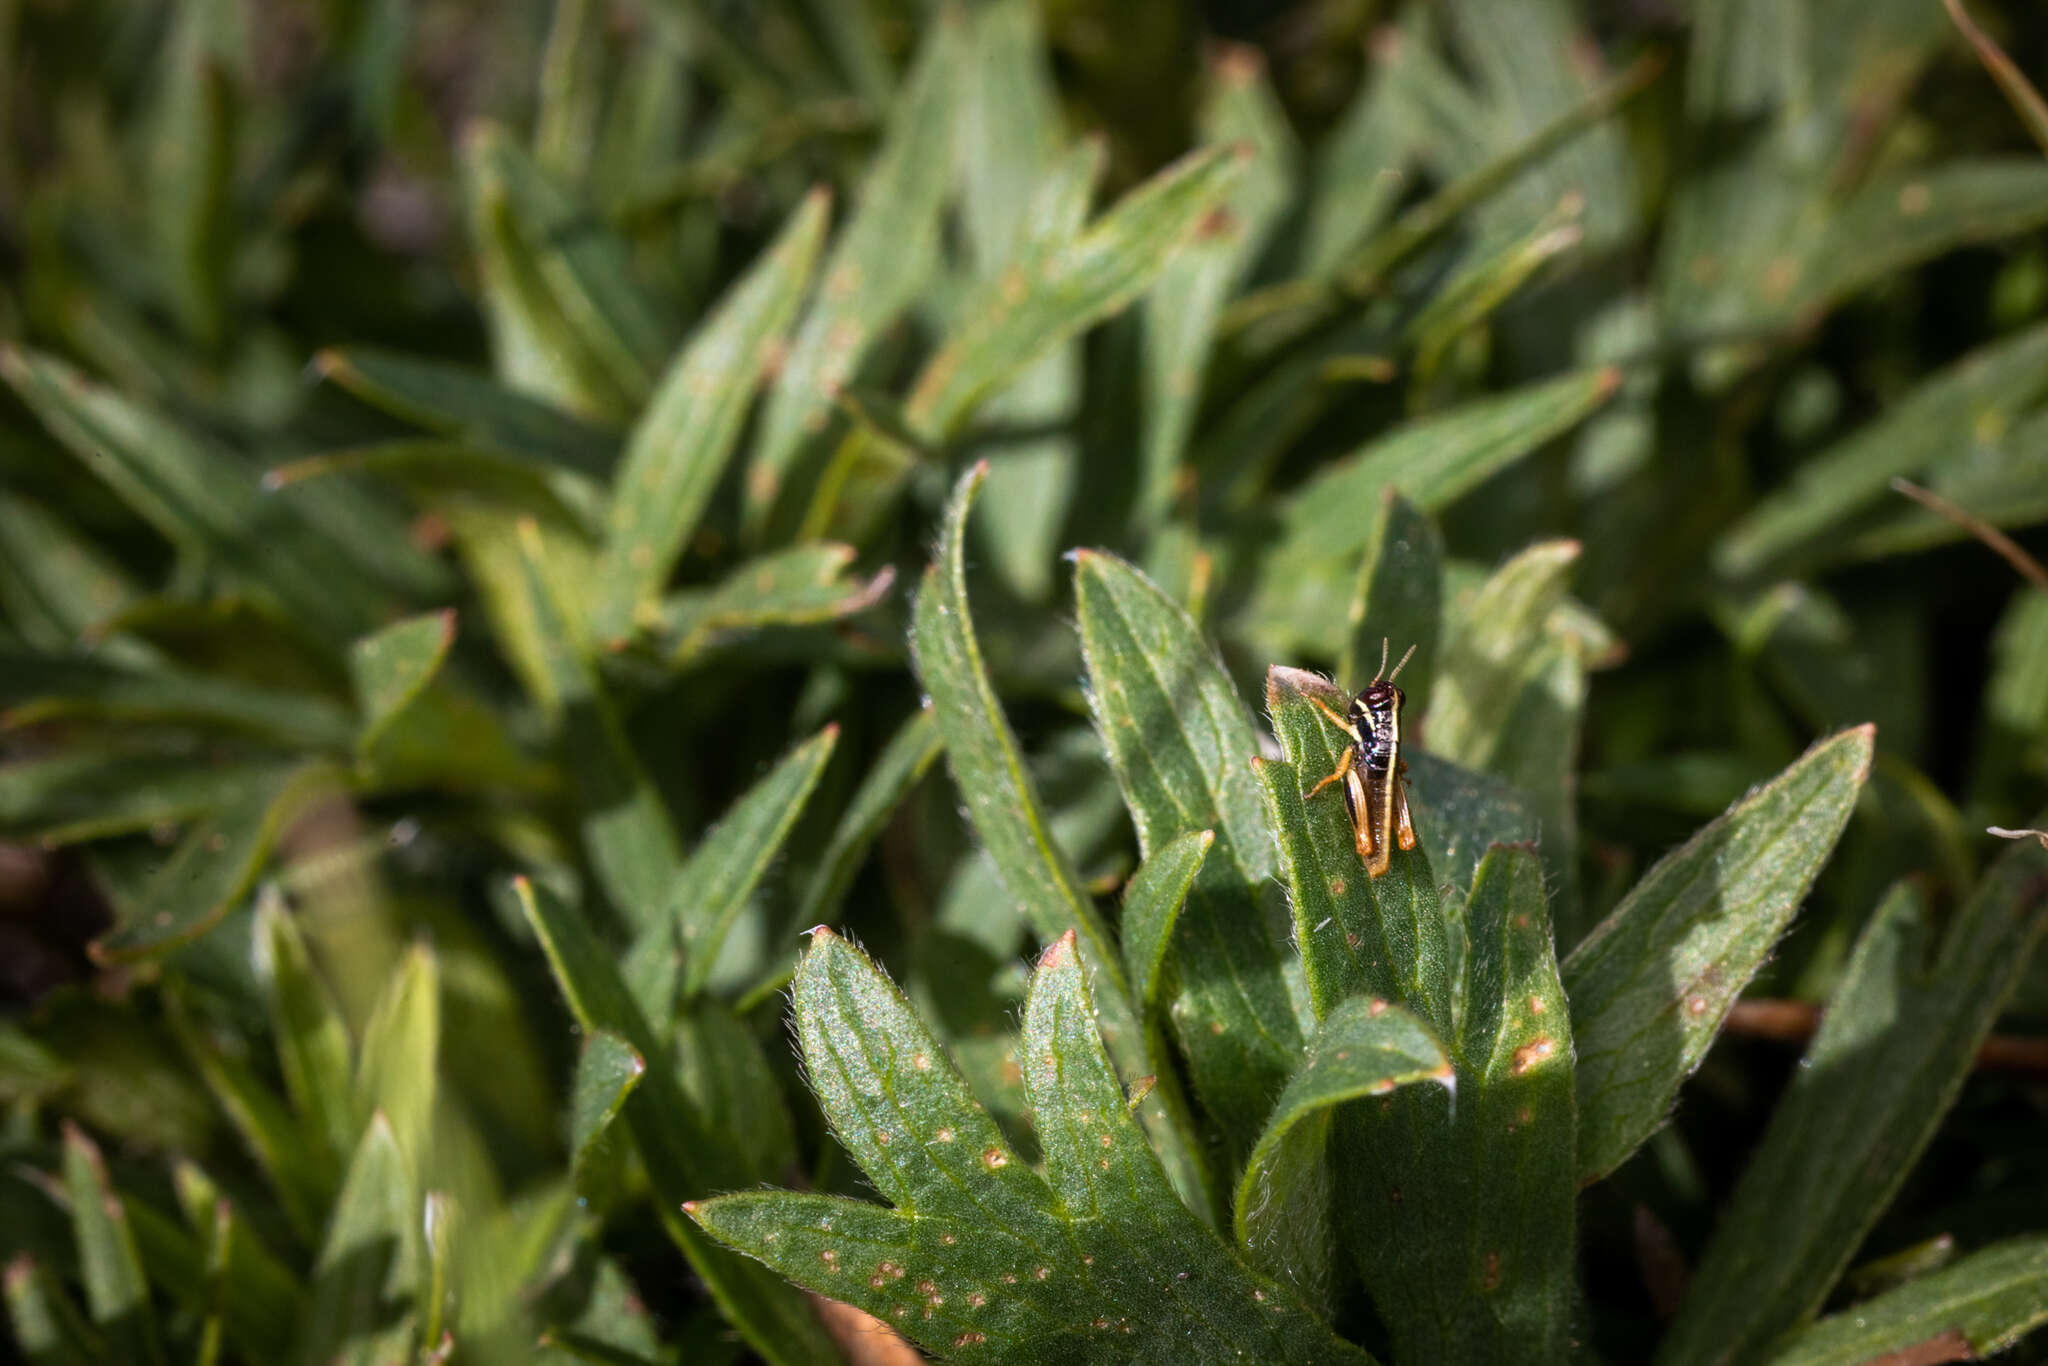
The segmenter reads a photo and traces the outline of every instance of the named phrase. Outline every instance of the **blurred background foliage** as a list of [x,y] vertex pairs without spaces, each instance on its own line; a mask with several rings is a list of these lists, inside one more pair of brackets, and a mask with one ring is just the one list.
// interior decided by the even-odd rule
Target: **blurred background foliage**
[[[767,1182],[857,1188],[806,1097],[780,1023],[799,926],[840,923],[887,963],[1002,1120],[1029,1140],[1007,1065],[1032,937],[942,768],[907,647],[908,601],[957,473],[991,463],[967,543],[981,651],[1086,892],[1111,897],[1136,866],[1134,834],[1083,699],[1067,548],[1113,549],[1193,612],[1255,710],[1271,662],[1369,678],[1385,620],[1427,624],[1414,679],[1516,659],[1541,683],[1496,715],[1413,688],[1422,745],[1512,782],[1538,821],[1560,951],[1594,925],[1659,854],[1832,729],[1876,721],[1875,770],[1797,925],[1749,990],[1779,1008],[1825,1002],[1884,890],[1910,877],[1938,920],[1962,902],[1992,852],[1983,827],[2034,824],[2048,794],[2048,597],[1957,522],[1893,491],[1902,476],[2048,552],[2048,134],[2022,80],[2002,87],[1935,0],[1303,0],[1299,3],[843,0],[0,0],[0,990],[1,1216],[15,1351],[42,1360],[382,1359],[453,1336],[465,1359],[736,1360],[765,1343],[705,1293],[706,1244],[667,1199]],[[1667,1130],[1580,1203],[1589,1341],[1618,1360],[1645,1354],[1796,1057],[1740,1010]],[[2047,1066],[2023,1045],[2048,1025],[2048,960],[2034,960],[1997,1028],[2019,1038],[2012,1071],[1979,1074],[1866,1245],[1867,1256],[2048,1228]],[[674,1055],[681,1093],[720,1129],[675,1165],[607,1138],[646,1049],[595,1059],[559,1002],[565,970],[506,884],[516,872],[580,910]],[[2034,5],[1978,0],[1984,42],[2021,72],[2048,71],[2048,20]],[[1440,607],[1380,579],[1391,518],[1443,565]],[[1524,552],[1544,555],[1539,612],[1494,570]],[[432,1287],[402,1321],[380,1309],[400,1280]]]

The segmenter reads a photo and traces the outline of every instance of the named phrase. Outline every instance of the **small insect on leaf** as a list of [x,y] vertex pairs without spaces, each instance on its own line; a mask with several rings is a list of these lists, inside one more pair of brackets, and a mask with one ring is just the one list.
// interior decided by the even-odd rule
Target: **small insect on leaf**
[[1354,698],[1343,716],[1317,698],[1309,698],[1349,739],[1335,769],[1306,794],[1311,799],[1331,784],[1341,784],[1358,854],[1371,878],[1387,873],[1394,846],[1410,851],[1417,845],[1406,793],[1406,765],[1401,756],[1401,712],[1406,696],[1393,682],[1414,652],[1412,644],[1390,674],[1386,671],[1387,643],[1383,640],[1382,660],[1374,679]]

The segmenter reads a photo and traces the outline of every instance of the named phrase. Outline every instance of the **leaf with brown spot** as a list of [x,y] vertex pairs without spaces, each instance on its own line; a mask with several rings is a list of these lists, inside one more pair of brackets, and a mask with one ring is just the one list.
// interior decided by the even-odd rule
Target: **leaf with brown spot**
[[1046,950],[1032,984],[1019,1052],[1045,1158],[1043,1174],[1019,1160],[903,996],[857,948],[822,929],[814,935],[794,983],[796,1025],[811,1083],[838,1138],[890,1206],[824,1195],[755,1191],[693,1202],[688,1211],[708,1232],[814,1291],[859,1307],[931,1351],[958,1359],[1127,1361],[1365,1363],[1371,1358],[1339,1338],[1290,1291],[1251,1270],[1179,1200],[1135,1119],[1102,1045],[1071,933]]

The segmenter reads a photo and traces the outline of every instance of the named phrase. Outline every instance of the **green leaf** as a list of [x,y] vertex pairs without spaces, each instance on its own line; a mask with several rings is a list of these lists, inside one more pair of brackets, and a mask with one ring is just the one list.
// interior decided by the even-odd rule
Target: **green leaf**
[[936,1353],[956,1353],[987,1344],[1021,1360],[1149,1361],[1153,1359],[1365,1362],[1286,1290],[1250,1271],[1180,1203],[1136,1122],[1103,1049],[1071,933],[1048,948],[1032,985],[1020,1055],[1046,1158],[1043,1177],[1019,1159],[899,992],[863,955],[827,930],[815,934],[795,983],[797,1026],[811,1080],[836,1134],[892,1208],[840,1198],[779,1192],[747,1193],[694,1203],[689,1212],[712,1234],[815,1290],[860,1307]]
[[1565,944],[1575,943],[1582,930],[1577,913],[1577,831],[1575,769],[1588,685],[1585,654],[1558,615],[1580,548],[1576,542],[1556,541],[1534,544],[1495,571],[1470,598],[1452,612],[1441,658],[1440,679],[1428,716],[1428,735],[1433,751],[1464,766],[1505,778],[1522,794],[1539,827],[1539,847],[1557,895],[1559,930]]
[[1155,523],[1170,506],[1190,435],[1198,416],[1204,381],[1225,301],[1253,266],[1292,196],[1297,148],[1258,49],[1232,45],[1214,58],[1199,122],[1203,145],[1243,148],[1245,165],[1225,200],[1173,254],[1145,303],[1143,431],[1139,454],[1138,516],[1141,523]]
[[632,429],[613,486],[605,548],[591,610],[593,634],[600,640],[621,640],[648,613],[700,520],[732,452],[763,369],[794,316],[811,273],[826,227],[829,197],[814,190],[750,272],[733,284],[721,304],[669,365],[652,400]]
[[[960,220],[974,283],[983,284],[1069,243],[1084,223],[1102,169],[1101,141],[1092,137],[1068,144],[1043,20],[1035,5],[1013,1],[980,7],[972,18],[968,61],[976,79],[959,83],[955,168],[961,187]],[[1072,428],[1081,398],[1083,357],[1073,343],[1050,350],[983,406],[984,420],[993,426],[1045,431],[1045,435],[1005,443],[975,518],[991,567],[1024,599],[1043,602],[1053,591],[1058,550],[1078,481],[1080,448]]]
[[369,1366],[410,1358],[415,1338],[415,1304],[421,1269],[420,1205],[411,1170],[382,1114],[372,1116],[352,1157],[312,1274],[312,1298],[303,1326],[301,1355],[308,1366]]
[[113,1186],[98,1146],[68,1120],[63,1127],[63,1172],[82,1281],[91,1321],[123,1361],[164,1363],[161,1336],[143,1268],[122,1198]]
[[32,1366],[90,1366],[108,1359],[106,1342],[96,1334],[49,1269],[27,1252],[11,1257],[4,1270],[5,1298],[14,1341]]
[[1360,690],[1377,674],[1383,650],[1391,666],[1405,657],[1398,680],[1416,716],[1428,711],[1437,669],[1438,639],[1442,626],[1442,586],[1443,538],[1434,523],[1392,485],[1385,488],[1371,523],[1348,613],[1349,627],[1338,676]]
[[276,491],[335,476],[362,475],[389,478],[430,509],[450,501],[483,502],[575,528],[580,534],[594,534],[603,524],[603,487],[585,474],[529,456],[440,437],[400,439],[328,451],[272,466],[262,477],[266,489]]
[[991,855],[1005,890],[1042,939],[1053,940],[1071,929],[1077,932],[1111,1053],[1124,1075],[1158,1077],[1156,1107],[1147,1113],[1148,1126],[1180,1191],[1205,1208],[1209,1183],[1184,1109],[1123,977],[1113,939],[1050,833],[1044,808],[982,662],[966,594],[963,541],[973,497],[988,469],[984,460],[963,475],[949,504],[935,562],[927,568],[915,605],[912,644],[917,672],[928,694],[957,788],[966,800],[968,816]]
[[908,798],[940,755],[941,743],[933,712],[922,708],[904,722],[873,763],[830,836],[812,874],[796,919],[800,925],[815,925],[834,918],[866,854],[898,807]]
[[[299,1275],[262,1243],[257,1233],[209,1179],[189,1162],[180,1162],[173,1170],[177,1196],[187,1222],[183,1228],[140,1203],[130,1210],[138,1244],[152,1280],[196,1311],[219,1314],[224,1342],[250,1360],[282,1357],[298,1336],[308,1303],[307,1289]],[[187,1229],[207,1237],[209,1266],[200,1271],[201,1250]]]
[[176,825],[246,799],[254,793],[273,790],[287,770],[282,759],[262,759],[209,763],[190,754],[96,750],[76,745],[42,757],[13,759],[0,767],[0,826],[16,837],[31,838],[53,847]]
[[1148,856],[1126,889],[1120,928],[1126,968],[1136,1002],[1149,1017],[1159,1007],[1161,990],[1167,978],[1166,962],[1178,920],[1200,870],[1215,841],[1215,831],[1206,829],[1180,834]]
[[1878,910],[1862,936],[1807,1055],[1792,1079],[1719,1224],[1658,1358],[1662,1363],[1751,1361],[1771,1339],[1813,1317],[1953,1105],[1980,1046],[2019,981],[2048,921],[2040,912],[2042,889],[2048,882],[2048,848],[2022,841],[2000,858],[1950,925],[1935,957],[1923,898],[1908,885],[1897,889]]
[[94,957],[106,963],[153,957],[205,935],[246,895],[278,839],[306,811],[346,789],[338,772],[330,765],[316,759],[198,820],[142,887],[128,916],[91,945]]
[[1469,212],[1493,197],[1538,164],[1613,114],[1620,106],[1651,83],[1663,68],[1663,57],[1649,53],[1491,159],[1472,168],[1402,214],[1383,230],[1373,234],[1331,271],[1292,280],[1244,296],[1231,308],[1222,325],[1231,333],[1272,315],[1294,313],[1287,335],[1298,335],[1309,323],[1338,311],[1381,286],[1395,268]]
[[1533,848],[1497,845],[1482,861],[1464,912],[1467,938],[1460,1021],[1452,1046],[1457,1073],[1455,1094],[1412,1088],[1349,1112],[1330,1156],[1339,1184],[1340,1225],[1402,1361],[1559,1361],[1568,1357],[1576,1286],[1576,1167],[1571,1033],[1544,905],[1544,874]]
[[531,160],[501,127],[480,122],[467,135],[465,153],[471,180],[473,226],[500,371],[517,386],[566,400],[571,408],[601,416],[619,416],[637,409],[653,390],[658,369],[671,348],[662,319],[631,269],[627,245]]
[[1391,485],[1425,514],[1439,511],[1488,478],[1582,421],[1611,397],[1619,383],[1618,371],[1601,367],[1478,400],[1405,425],[1323,469],[1280,504],[1282,529],[1262,568],[1245,620],[1249,629],[1278,646],[1328,653],[1332,641],[1349,637],[1348,611],[1361,559],[1370,546],[1384,488]]
[[740,797],[697,847],[679,873],[672,897],[684,962],[681,990],[685,1001],[704,989],[726,938],[801,813],[836,745],[840,728],[833,723],[791,751],[775,768]]
[[521,877],[514,882],[514,893],[580,1028],[588,1036],[603,1030],[617,1035],[649,1064],[647,1073],[626,1099],[623,1115],[648,1173],[661,1223],[703,1280],[721,1310],[752,1347],[777,1366],[800,1366],[837,1359],[821,1325],[803,1300],[769,1274],[717,1248],[679,1214],[685,1201],[708,1189],[744,1183],[745,1160],[725,1144],[680,1088],[663,1044],[585,920],[540,887]]
[[[742,1173],[742,1184],[760,1184],[784,1175],[799,1162],[795,1128],[787,1107],[782,1086],[756,1032],[721,1002],[702,998],[678,1012],[674,1030],[675,1076],[698,1113],[713,1117]],[[780,1047],[788,1041],[778,1035],[773,1040]]]
[[348,661],[363,725],[356,742],[358,753],[371,754],[381,737],[419,697],[444,665],[455,638],[457,616],[453,608],[400,621],[352,644]]
[[1986,446],[1998,447],[2008,439],[2016,419],[2042,397],[2042,369],[2048,365],[2048,324],[1981,348],[1923,381],[1879,419],[1802,463],[1791,483],[1760,500],[1723,537],[1714,550],[1714,568],[1727,578],[1751,582],[1799,565],[1823,562],[1832,555],[1831,536],[1860,511],[1891,498],[1890,480],[1975,463]]
[[287,617],[316,629],[323,636],[355,636],[373,627],[382,605],[367,573],[419,558],[394,519],[373,542],[340,547],[313,522],[310,505],[289,496],[263,494],[253,468],[237,454],[100,384],[52,357],[7,344],[0,347],[0,374],[55,437],[141,517],[181,551],[218,559],[247,591],[273,601]]
[[437,958],[431,948],[418,944],[407,952],[386,984],[365,1028],[353,1089],[358,1122],[367,1123],[372,1115],[382,1115],[417,1187],[423,1186],[435,1102],[441,1027],[440,978]]
[[1217,844],[1198,872],[1174,932],[1173,954],[1178,991],[1170,1013],[1197,1092],[1237,1153],[1247,1149],[1300,1053],[1304,1032],[1285,979],[1284,912],[1275,895],[1273,855],[1252,763],[1258,751],[1257,732],[1219,660],[1186,612],[1125,562],[1100,552],[1077,552],[1075,578],[1082,649],[1088,666],[1091,706],[1148,858],[1182,835],[1212,828]]
[[680,844],[664,801],[630,746],[612,700],[587,656],[546,570],[545,549],[537,529],[530,521],[520,527],[519,550],[536,639],[551,688],[561,706],[561,741],[581,797],[581,830],[584,846],[606,895],[628,924],[643,932],[660,922],[676,891],[683,863]]
[[2031,1236],[1992,1245],[1951,1265],[1816,1323],[1789,1339],[1767,1359],[1769,1366],[1873,1366],[1879,1362],[1951,1361],[1993,1357],[2048,1320],[2048,1237]]
[[1413,1014],[1378,997],[1351,996],[1331,1012],[1282,1092],[1239,1178],[1232,1210],[1236,1239],[1260,1268],[1294,1286],[1314,1303],[1326,1299],[1330,1288],[1330,1261],[1335,1245],[1331,1221],[1331,1176],[1324,1158],[1337,1109],[1347,1102],[1388,1094],[1397,1087],[1427,1081],[1455,1087],[1453,1068],[1436,1036]]
[[1407,795],[1418,840],[1436,874],[1448,886],[1468,893],[1483,854],[1494,844],[1535,844],[1540,832],[1537,817],[1521,793],[1504,781],[1420,751],[1405,755],[1409,768]]
[[350,1042],[347,1026],[331,993],[318,972],[296,922],[278,897],[262,896],[257,906],[257,953],[269,979],[268,1007],[286,1091],[303,1126],[326,1150],[326,1157],[338,1166],[342,1155],[350,1151],[360,1129],[354,1109]]
[[950,15],[929,26],[923,46],[898,95],[883,141],[855,196],[854,208],[823,265],[818,287],[765,402],[745,487],[745,523],[756,536],[803,452],[829,424],[835,394],[851,380],[882,330],[907,306],[928,279],[938,255],[939,214],[949,188],[948,157],[963,36],[960,17]]
[[798,545],[748,561],[711,588],[686,590],[670,595],[660,609],[658,649],[672,668],[684,668],[738,637],[774,628],[813,625],[837,620],[864,612],[884,598],[894,581],[894,567],[885,566],[868,580],[845,574],[858,555],[851,546],[829,542]]
[[[43,504],[8,493],[0,493],[0,603],[10,623],[36,648],[54,652],[71,648],[91,627],[118,612],[137,592],[120,566],[97,545]],[[40,1272],[23,1283],[32,1286]]]
[[931,445],[943,445],[982,397],[1052,348],[1123,308],[1151,285],[1172,252],[1218,203],[1238,168],[1233,157],[1221,149],[1205,149],[1181,158],[1120,200],[1068,244],[1023,268],[1006,272],[967,300],[962,310],[963,323],[925,367],[905,406],[906,420]]
[[289,1227],[307,1245],[318,1239],[323,1215],[334,1196],[340,1173],[341,1155],[327,1148],[324,1137],[303,1127],[247,1059],[224,1047],[181,1006],[171,1016],[172,1026],[192,1064],[267,1179]]
[[571,1165],[581,1190],[591,1165],[609,1145],[608,1130],[643,1077],[647,1067],[644,1057],[619,1035],[600,1029],[586,1036],[575,1074],[569,1110]]
[[1734,1001],[1784,931],[1840,835],[1870,768],[1875,736],[1862,726],[1830,737],[1658,862],[1564,962],[1564,974],[1577,1046],[1581,1181],[1591,1181],[1613,1170],[1663,1122],[1684,1078],[1697,1066]]
[[1307,802],[1306,792],[1335,769],[1349,741],[1314,701],[1342,713],[1350,698],[1318,675],[1275,665],[1268,671],[1267,707],[1286,760],[1254,760],[1264,791],[1294,916],[1295,937],[1317,1018],[1326,1018],[1344,998],[1363,994],[1400,1002],[1415,1010],[1439,1036],[1455,1037],[1453,1007],[1455,960],[1433,875],[1423,852],[1394,850],[1387,874],[1370,878],[1359,857],[1340,791],[1334,784]]
[[83,718],[106,722],[167,723],[272,739],[304,748],[346,751],[353,743],[358,724],[349,712],[324,695],[256,686],[227,678],[166,667],[144,669],[88,657],[41,655],[0,649],[0,704],[7,708],[0,722],[16,726],[38,721]]
[[318,373],[364,402],[426,430],[481,446],[555,463],[587,475],[606,476],[618,455],[618,438],[560,409],[503,385],[468,368],[368,347],[325,349],[313,361]]

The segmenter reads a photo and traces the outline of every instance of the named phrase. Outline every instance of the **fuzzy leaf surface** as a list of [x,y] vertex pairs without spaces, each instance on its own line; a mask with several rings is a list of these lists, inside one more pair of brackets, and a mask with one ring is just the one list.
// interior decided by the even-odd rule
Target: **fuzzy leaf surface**
[[1172,951],[1179,989],[1170,1016],[1189,1060],[1194,1089],[1222,1125],[1234,1149],[1247,1149],[1299,1055],[1304,1036],[1284,977],[1283,912],[1273,899],[1274,858],[1252,762],[1259,747],[1251,720],[1215,653],[1185,610],[1129,565],[1103,552],[1079,553],[1075,577],[1082,646],[1089,673],[1091,706],[1148,857],[1174,839],[1209,828],[1217,840],[1196,876],[1174,932]]
[[1329,1137],[1338,1109],[1348,1102],[1388,1094],[1397,1087],[1422,1082],[1454,1085],[1454,1071],[1441,1043],[1414,1014],[1377,997],[1357,996],[1346,998],[1331,1012],[1280,1097],[1238,1180],[1232,1216],[1237,1240],[1257,1265],[1315,1298],[1327,1292],[1335,1236],[1331,1224],[1331,1175],[1325,1163]]
[[859,1306],[935,1352],[957,1359],[1138,1361],[1158,1359],[1365,1362],[1366,1355],[1338,1339],[1289,1292],[1247,1268],[1180,1202],[1135,1120],[1102,1046],[1071,934],[1048,948],[1032,985],[1019,1052],[1045,1155],[1043,1175],[1019,1159],[900,993],[858,950],[823,930],[814,936],[795,983],[797,1026],[813,1086],[841,1142],[893,1208],[843,1198],[780,1192],[745,1193],[697,1203],[690,1212],[712,1233],[814,1290]]
[[988,468],[983,461],[961,478],[948,508],[936,562],[927,569],[915,604],[912,643],[917,672],[928,693],[955,782],[1006,891],[1042,940],[1054,940],[1075,930],[1102,1021],[1105,1040],[1123,1075],[1160,1079],[1146,1110],[1149,1129],[1184,1194],[1210,1188],[1188,1120],[1124,977],[1114,940],[1052,835],[1044,806],[981,659],[966,594],[963,544],[969,509]]
[[1157,1008],[1174,931],[1189,894],[1215,838],[1213,830],[1202,830],[1180,835],[1145,859],[1126,891],[1119,930],[1127,969],[1135,999],[1148,1016]]
[[1332,1150],[1340,1225],[1364,1281],[1404,1360],[1480,1362],[1562,1361],[1568,1358],[1576,1287],[1576,1166],[1571,1023],[1554,956],[1540,860],[1528,846],[1495,846],[1480,863],[1465,909],[1466,950],[1458,1027],[1452,1045],[1456,1089],[1408,1088],[1346,1112]]
[[1286,759],[1257,762],[1294,916],[1295,935],[1317,1017],[1325,1018],[1347,997],[1366,995],[1406,1004],[1441,1037],[1454,1037],[1454,951],[1446,929],[1435,880],[1423,849],[1393,852],[1387,874],[1371,879],[1360,861],[1341,793],[1334,784],[1309,800],[1306,792],[1335,768],[1350,741],[1311,699],[1342,713],[1350,698],[1321,676],[1276,665],[1268,672],[1268,711]]
[[1771,782],[1751,793],[1657,864],[1565,960],[1564,973],[1578,1048],[1581,1180],[1594,1180],[1612,1170],[1663,1122],[1683,1080],[1698,1065],[1733,1002],[1789,924],[1812,881],[1834,848],[1871,766],[1874,736],[1863,726],[1822,740]]

